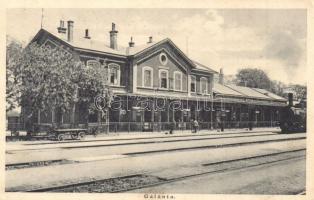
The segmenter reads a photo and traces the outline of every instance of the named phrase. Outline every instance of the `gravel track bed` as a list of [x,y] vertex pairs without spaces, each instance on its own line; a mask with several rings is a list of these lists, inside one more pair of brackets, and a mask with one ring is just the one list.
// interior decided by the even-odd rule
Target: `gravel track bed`
[[92,183],[79,185],[71,186],[62,189],[52,190],[48,192],[50,192],[76,193],[110,193],[118,191],[131,189],[137,187],[139,187],[156,183],[162,182],[164,180],[162,179],[154,176],[144,175],[134,175],[134,176],[115,178],[97,181],[96,181]]

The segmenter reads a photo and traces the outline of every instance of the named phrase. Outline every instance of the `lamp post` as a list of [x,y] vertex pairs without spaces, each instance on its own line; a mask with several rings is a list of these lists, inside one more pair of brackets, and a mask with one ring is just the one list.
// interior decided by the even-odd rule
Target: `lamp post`
[[215,98],[217,99],[212,98],[213,101],[212,100],[211,116],[212,116],[213,106],[213,102],[215,100],[220,100],[220,105],[221,103],[220,108],[221,106],[220,111],[220,126],[222,133],[224,130],[224,119],[223,121],[224,117],[225,113],[224,115],[223,100],[223,98],[221,97],[219,98]]
[[223,107],[223,100],[224,99],[220,98],[221,102],[221,130],[223,133],[224,129],[224,120],[225,112],[224,114],[225,111]]
[[255,119],[256,127],[258,127],[258,114],[261,112],[257,109],[256,108],[255,115]]
[[211,107],[210,111],[211,109],[210,116],[210,121],[211,119],[210,126],[211,131],[213,128],[213,118],[212,120],[213,116],[213,103],[214,99],[213,94],[213,90],[211,93]]
[[[158,87],[154,87],[153,90],[154,88],[154,99],[152,111],[153,118],[152,123],[153,127],[152,125],[152,129],[154,132],[155,118],[155,112],[157,112],[157,108],[156,110],[157,104],[157,98],[156,94],[157,94]],[[159,129],[159,124],[158,126],[158,131]]]

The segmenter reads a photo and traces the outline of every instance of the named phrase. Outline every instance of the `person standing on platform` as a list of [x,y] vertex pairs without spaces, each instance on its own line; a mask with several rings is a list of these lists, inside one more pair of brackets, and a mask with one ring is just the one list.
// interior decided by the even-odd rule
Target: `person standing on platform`
[[197,132],[199,125],[198,121],[195,119],[193,122],[194,133],[198,133]]

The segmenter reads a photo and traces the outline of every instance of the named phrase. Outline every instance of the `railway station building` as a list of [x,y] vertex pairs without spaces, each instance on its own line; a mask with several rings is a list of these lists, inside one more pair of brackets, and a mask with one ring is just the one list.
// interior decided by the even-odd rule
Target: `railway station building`
[[[87,29],[81,33],[77,33],[73,21],[67,21],[67,28],[61,20],[60,26],[53,30],[40,29],[31,42],[36,42],[40,44],[54,46],[64,45],[70,51],[88,67],[102,66],[108,70],[108,83],[116,97],[109,112],[109,123],[110,131],[160,131],[167,130],[171,124],[177,129],[190,129],[191,120],[197,119],[201,129],[208,129],[217,128],[219,123],[224,123],[226,128],[247,127],[250,120],[256,126],[274,126],[279,118],[279,109],[286,105],[286,100],[268,91],[261,89],[224,84],[222,69],[218,72],[190,58],[183,52],[168,38],[155,42],[152,37],[148,37],[147,44],[139,45],[131,38],[129,44],[123,47],[118,43],[119,33],[114,23],[108,34],[109,38],[108,43],[104,42],[94,41]],[[75,121],[78,126],[95,125],[108,126],[100,113],[89,113],[85,105],[76,105]],[[39,124],[57,123],[66,126],[70,123],[70,114],[62,114],[56,110],[49,113],[43,113],[39,111],[37,116],[33,116],[33,121]],[[219,76],[219,82],[214,81],[215,76]],[[22,113],[27,113],[26,108],[22,109]]]

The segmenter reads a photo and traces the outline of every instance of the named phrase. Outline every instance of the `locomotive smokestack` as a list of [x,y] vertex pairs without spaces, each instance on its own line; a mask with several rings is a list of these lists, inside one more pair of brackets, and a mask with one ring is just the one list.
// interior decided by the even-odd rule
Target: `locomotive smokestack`
[[288,93],[288,104],[291,108],[293,105],[293,93]]

